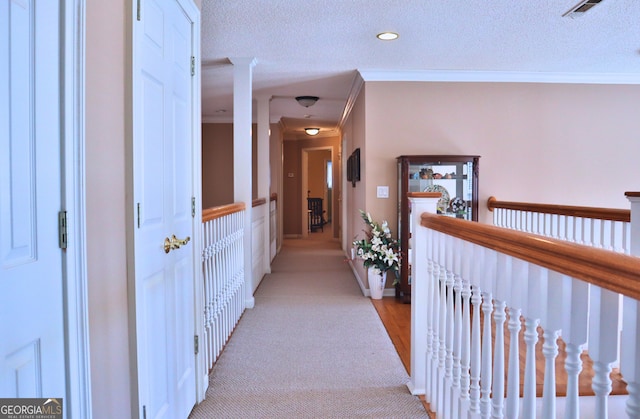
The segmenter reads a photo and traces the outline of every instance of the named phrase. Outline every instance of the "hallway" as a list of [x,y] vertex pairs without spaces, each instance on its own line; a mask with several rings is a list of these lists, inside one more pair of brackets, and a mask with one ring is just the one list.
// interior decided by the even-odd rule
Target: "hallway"
[[339,418],[418,418],[427,416],[419,399],[410,394],[406,386],[408,375],[391,341],[370,300],[362,295],[337,241],[330,240],[331,225],[326,225],[323,232],[312,232],[307,239],[286,239],[272,266],[272,273],[266,276],[255,294],[256,308],[246,310],[223,353],[213,369],[206,400],[194,408],[190,418],[302,418],[306,417]]

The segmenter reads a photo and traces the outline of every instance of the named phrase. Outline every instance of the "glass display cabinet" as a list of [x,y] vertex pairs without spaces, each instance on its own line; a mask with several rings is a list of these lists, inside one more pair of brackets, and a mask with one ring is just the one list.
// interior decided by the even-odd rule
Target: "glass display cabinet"
[[409,304],[411,296],[411,268],[408,257],[410,231],[409,226],[410,203],[406,195],[410,192],[439,192],[443,195],[438,202],[437,208],[438,214],[475,221],[478,219],[478,165],[480,156],[444,155],[411,155],[397,157],[398,177],[398,237],[401,249],[401,255],[402,259],[399,282],[396,287],[396,297]]

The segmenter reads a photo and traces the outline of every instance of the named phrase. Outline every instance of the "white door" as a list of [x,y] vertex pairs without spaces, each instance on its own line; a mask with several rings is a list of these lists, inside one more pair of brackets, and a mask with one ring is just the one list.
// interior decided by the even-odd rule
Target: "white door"
[[134,22],[134,127],[133,147],[134,151],[135,253],[135,303],[139,407],[141,418],[186,418],[196,401],[194,298],[194,245],[191,241],[166,253],[164,246],[165,239],[175,236],[179,240],[193,237],[194,221],[192,213],[193,182],[192,77],[191,71],[192,49],[192,23],[181,7],[179,0],[146,0],[141,3],[140,20]]
[[62,251],[58,239],[58,213],[61,208],[61,94],[59,86],[60,67],[59,6],[57,1],[10,0],[0,2],[0,397],[65,397],[66,373],[64,352]]

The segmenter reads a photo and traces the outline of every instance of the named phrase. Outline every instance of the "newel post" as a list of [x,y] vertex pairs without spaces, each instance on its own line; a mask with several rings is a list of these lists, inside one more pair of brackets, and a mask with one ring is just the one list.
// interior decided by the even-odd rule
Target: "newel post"
[[[639,301],[628,297],[624,297],[623,308],[623,326],[621,334],[621,356],[620,369],[627,383],[627,388],[629,395],[626,404],[626,412],[629,417],[636,417],[640,416],[640,305]],[[630,226],[630,251],[631,255],[640,257],[640,192],[627,192],[626,195],[631,203]]]
[[631,204],[630,213],[630,237],[631,241],[630,246],[630,251],[631,255],[638,256],[640,257],[640,192],[626,192],[626,195],[629,200]]
[[410,250],[405,253],[409,255],[410,260],[401,262],[410,264],[411,296],[411,364],[410,381],[407,386],[413,395],[425,395],[427,344],[427,313],[429,294],[429,282],[427,252],[427,229],[421,226],[421,214],[426,212],[437,213],[437,203],[441,193],[409,193],[408,198],[410,202],[410,238],[409,242]]

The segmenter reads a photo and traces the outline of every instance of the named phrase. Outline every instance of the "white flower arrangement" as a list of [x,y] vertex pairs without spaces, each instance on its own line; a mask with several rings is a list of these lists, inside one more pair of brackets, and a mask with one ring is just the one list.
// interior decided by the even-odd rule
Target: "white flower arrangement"
[[357,250],[357,256],[363,259],[363,265],[367,268],[372,267],[379,274],[389,271],[393,271],[397,279],[399,275],[400,262],[399,243],[392,236],[386,220],[381,223],[374,222],[370,214],[360,210],[361,216],[368,228],[365,232],[367,238],[359,240],[354,240],[353,245]]

